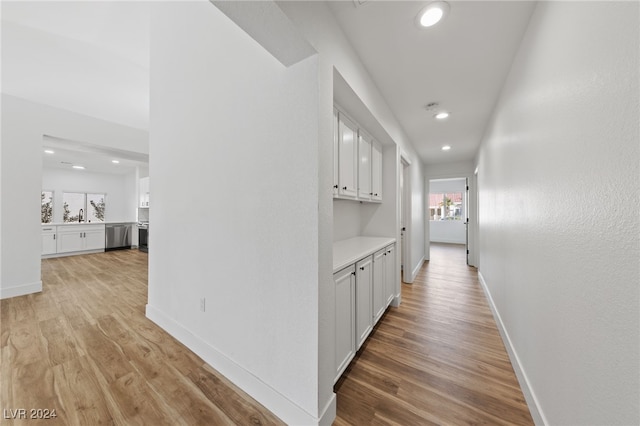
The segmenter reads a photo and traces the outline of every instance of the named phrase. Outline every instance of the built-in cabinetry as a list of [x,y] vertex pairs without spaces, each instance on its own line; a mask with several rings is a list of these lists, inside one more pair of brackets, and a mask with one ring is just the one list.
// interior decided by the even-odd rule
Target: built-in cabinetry
[[342,112],[334,108],[334,173],[333,198],[341,198],[372,202],[382,202],[382,146]]
[[391,302],[395,293],[396,280],[395,267],[395,239],[391,238],[358,237],[334,243],[335,322],[335,382],[339,378],[373,329],[375,325]]
[[95,224],[77,224],[55,225],[43,225],[42,230],[42,255],[45,256],[78,252],[87,252],[104,251],[105,247],[105,227],[104,223],[97,223]]
[[56,228],[58,227],[52,226],[42,226],[42,255],[46,255],[55,254],[57,251],[57,241]]
[[144,177],[139,180],[139,207],[144,208],[149,207],[149,177]]

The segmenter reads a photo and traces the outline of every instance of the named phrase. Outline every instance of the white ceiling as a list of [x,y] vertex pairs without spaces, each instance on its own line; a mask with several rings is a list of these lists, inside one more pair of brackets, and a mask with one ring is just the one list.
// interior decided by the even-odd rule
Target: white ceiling
[[149,98],[149,4],[142,2],[94,2],[32,1],[12,2],[2,1],[2,92],[12,95],[140,129],[148,129]]
[[[474,158],[487,123],[533,10],[535,2],[515,1],[449,1],[450,11],[445,20],[431,28],[418,28],[414,23],[417,13],[431,1],[368,1],[361,5],[357,1],[331,1],[329,5],[341,27],[424,162],[430,164],[470,160]],[[435,101],[452,115],[444,121],[436,121],[433,117],[435,111],[428,112],[424,106]],[[452,150],[445,152],[441,150],[442,145],[450,145]]]

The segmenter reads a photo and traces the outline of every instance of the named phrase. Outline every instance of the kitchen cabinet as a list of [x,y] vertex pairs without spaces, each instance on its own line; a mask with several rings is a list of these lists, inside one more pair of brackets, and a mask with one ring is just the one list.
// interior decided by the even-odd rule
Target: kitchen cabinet
[[357,151],[357,126],[350,120],[342,114],[338,112],[338,161],[337,165],[338,171],[338,197],[357,199],[357,179],[358,178],[357,169],[358,158]]
[[382,147],[380,143],[373,140],[371,144],[371,200],[380,202],[382,199]]
[[372,310],[374,323],[377,322],[384,312],[386,308],[386,295],[385,282],[386,278],[385,269],[385,260],[387,252],[385,248],[375,253],[373,257],[373,293],[372,298],[373,308]]
[[395,274],[387,266],[395,261],[390,259],[389,252],[395,246],[395,239],[383,237],[354,237],[346,240],[335,242],[333,246],[333,258],[335,294],[335,381],[337,381],[371,332],[375,324],[380,318],[391,300],[386,293],[388,277],[394,278]]
[[396,286],[398,279],[396,273],[396,265],[395,244],[391,244],[386,249],[386,255],[384,258],[385,285],[384,285],[386,301],[385,304],[385,308],[390,304],[396,292]]
[[335,197],[339,195],[339,154],[339,124],[338,117],[339,113],[335,107],[333,110],[333,165],[334,163],[333,172],[333,196]]
[[355,279],[356,275],[355,270],[355,265],[350,266],[334,274],[335,292],[335,313],[336,317],[335,328],[335,374],[336,380],[344,371],[355,355]]
[[41,255],[46,255],[55,254],[57,251],[56,226],[42,226],[42,248]]
[[373,324],[377,323],[391,302],[395,293],[395,268],[395,245],[390,245],[376,252],[373,257],[373,294],[372,298],[373,308]]
[[371,137],[361,130],[358,130],[358,200],[368,201],[371,200],[372,193],[371,188],[371,167],[372,141]]
[[139,201],[140,199],[139,207],[144,208],[149,207],[149,177],[144,177],[139,180]]
[[370,256],[356,263],[356,342],[356,350],[360,348],[372,330],[373,326],[372,301],[373,267],[373,257]]
[[358,201],[375,202],[382,202],[382,145],[371,137],[364,129],[360,129],[356,123],[351,120],[343,113],[334,106],[333,125],[333,160],[334,164],[333,177],[333,198],[353,199]]
[[64,253],[80,251],[93,251],[100,250],[104,251],[105,247],[105,228],[104,224],[97,224],[95,225],[80,225],[58,226],[57,233],[57,253]]

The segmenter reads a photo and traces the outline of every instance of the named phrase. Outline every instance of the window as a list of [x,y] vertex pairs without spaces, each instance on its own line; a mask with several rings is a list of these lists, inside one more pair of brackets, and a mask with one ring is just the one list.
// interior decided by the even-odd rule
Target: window
[[105,217],[105,194],[68,193],[63,193],[63,220],[65,223],[74,222],[103,222]]
[[443,220],[462,220],[463,216],[463,193],[459,192],[455,192],[453,193],[433,193],[429,194],[429,200],[430,220],[434,221]]
[[51,223],[53,216],[53,191],[41,191],[41,223]]

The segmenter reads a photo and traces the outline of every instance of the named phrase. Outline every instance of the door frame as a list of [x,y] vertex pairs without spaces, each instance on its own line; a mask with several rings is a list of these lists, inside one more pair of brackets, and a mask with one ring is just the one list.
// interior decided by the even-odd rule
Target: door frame
[[[410,172],[411,162],[403,153],[400,156],[400,198],[399,207],[401,216],[399,222],[399,235],[401,235],[401,255],[400,255],[402,271],[401,278],[402,282],[412,284],[414,279],[411,261],[411,237],[412,233],[411,218],[411,174]],[[404,223],[404,235],[402,228]]]

